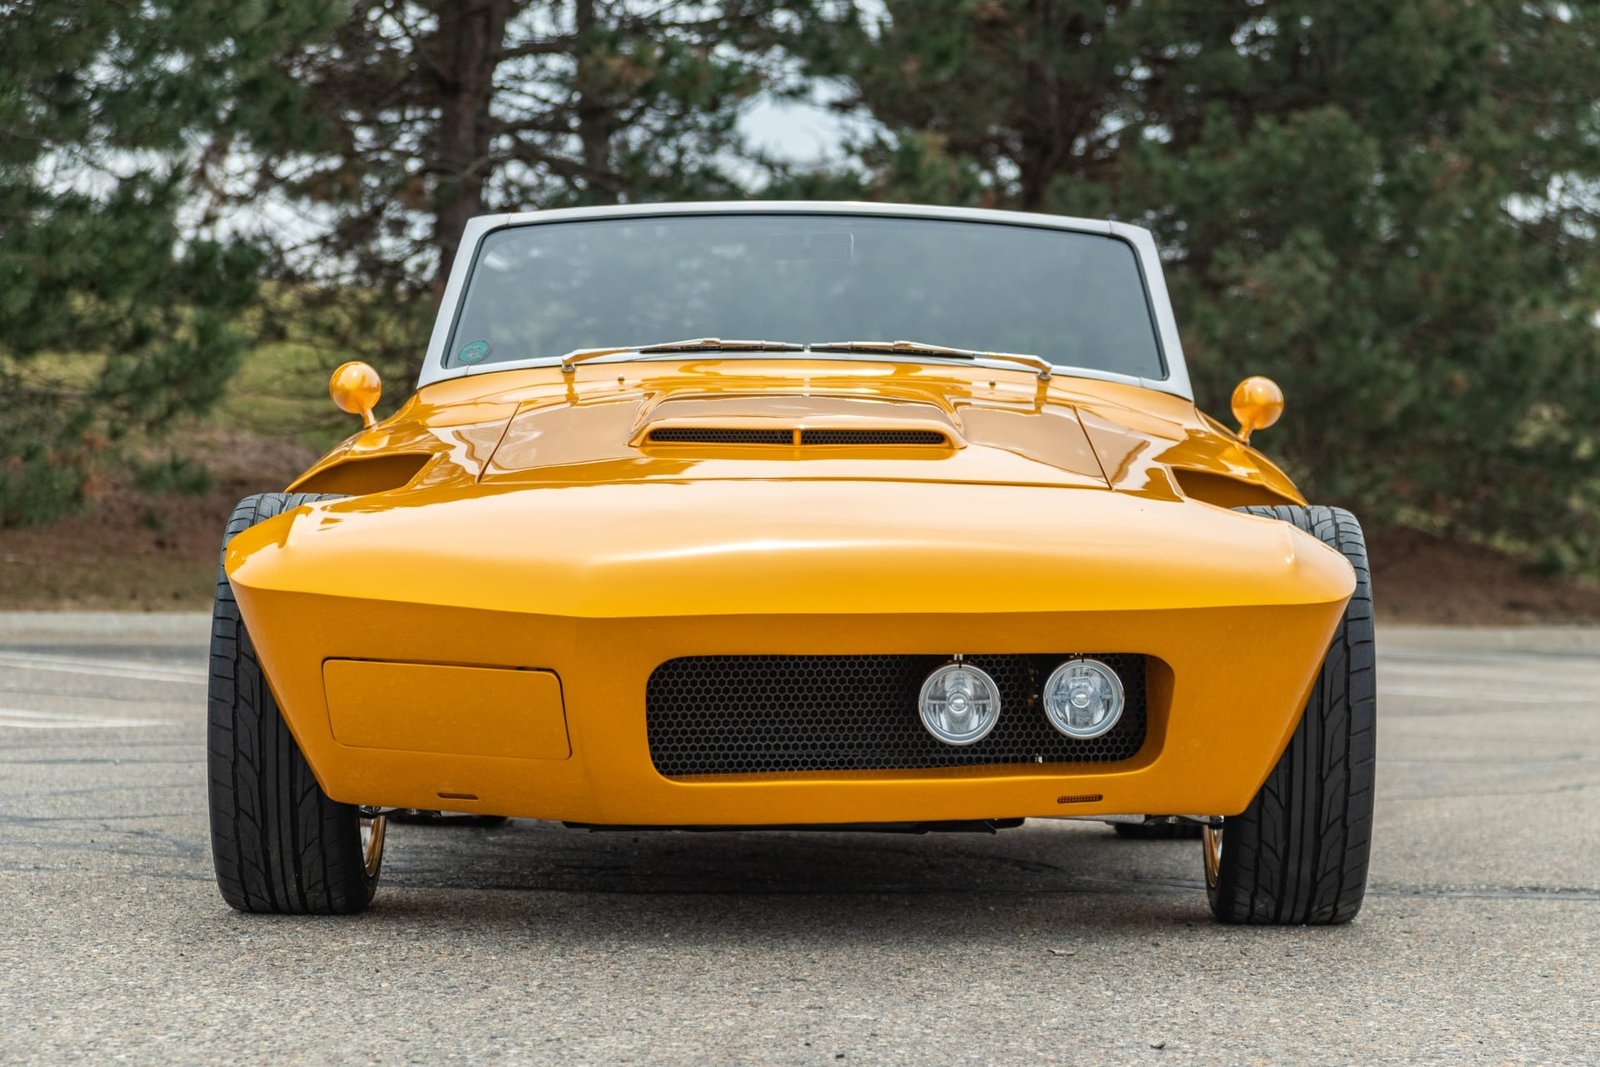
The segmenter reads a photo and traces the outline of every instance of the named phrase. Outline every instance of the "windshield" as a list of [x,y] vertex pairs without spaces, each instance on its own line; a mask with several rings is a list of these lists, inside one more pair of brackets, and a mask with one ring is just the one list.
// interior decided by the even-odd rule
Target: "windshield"
[[444,364],[451,367],[560,356],[578,349],[640,346],[689,338],[752,338],[799,343],[907,340],[956,348],[1036,354],[1056,364],[1151,378],[1166,377],[1134,248],[1118,238],[1058,229],[966,221],[874,216],[732,214],[604,219],[519,226],[493,232],[482,242]]

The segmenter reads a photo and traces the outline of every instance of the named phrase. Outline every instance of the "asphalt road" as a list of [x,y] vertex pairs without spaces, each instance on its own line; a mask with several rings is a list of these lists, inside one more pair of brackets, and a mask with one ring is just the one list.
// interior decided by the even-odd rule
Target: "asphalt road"
[[1600,1063],[1600,631],[1381,631],[1379,808],[1371,890],[1360,918],[1343,929],[1244,929],[1213,926],[1205,904],[1197,842],[1123,842],[1100,824],[1036,821],[997,836],[587,834],[521,820],[491,831],[395,826],[375,910],[351,920],[244,917],[226,909],[212,886],[203,799],[204,618],[0,615],[0,1062],[561,1063]]

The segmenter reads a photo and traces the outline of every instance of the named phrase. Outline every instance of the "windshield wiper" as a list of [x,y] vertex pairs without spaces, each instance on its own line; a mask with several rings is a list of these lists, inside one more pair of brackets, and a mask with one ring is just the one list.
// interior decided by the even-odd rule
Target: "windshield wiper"
[[854,341],[813,343],[807,347],[813,352],[832,352],[843,353],[856,352],[901,354],[974,359],[980,358],[1019,363],[1033,368],[1042,380],[1051,378],[1053,365],[1042,357],[1031,354],[974,350],[906,340],[886,341]]
[[805,351],[806,345],[793,342],[762,340],[724,340],[716,338],[702,338],[646,345],[635,350],[641,353],[684,352],[707,350],[713,351],[730,350],[772,351]]
[[563,356],[561,362],[563,372],[571,373],[576,364],[586,360],[623,353],[652,354],[705,351],[776,351],[801,352],[807,350],[805,345],[792,342],[761,340],[725,340],[717,338],[696,338],[638,346],[576,350]]

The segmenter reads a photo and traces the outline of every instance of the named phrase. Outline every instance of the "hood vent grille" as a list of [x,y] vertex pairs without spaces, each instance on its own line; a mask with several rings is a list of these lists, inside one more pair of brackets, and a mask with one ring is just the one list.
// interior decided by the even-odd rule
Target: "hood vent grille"
[[794,433],[789,430],[683,427],[663,427],[651,431],[647,439],[653,444],[672,444],[695,443],[755,445],[792,445]]
[[658,427],[649,432],[647,440],[651,444],[695,444],[805,446],[909,446],[932,447],[948,446],[950,442],[946,434],[936,430],[900,429],[814,429],[796,430],[696,427]]
[[801,443],[805,445],[893,445],[942,446],[948,444],[948,439],[943,433],[933,430],[904,430],[894,429],[874,430],[815,429],[801,431]]

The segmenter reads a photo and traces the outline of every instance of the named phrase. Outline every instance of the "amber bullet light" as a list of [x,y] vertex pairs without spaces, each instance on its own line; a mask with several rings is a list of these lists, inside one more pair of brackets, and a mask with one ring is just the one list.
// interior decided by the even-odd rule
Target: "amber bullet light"
[[329,390],[334,403],[343,411],[361,416],[365,427],[370,428],[375,425],[373,410],[381,396],[381,380],[375,369],[365,362],[349,361],[339,366],[330,377]]
[[1241,381],[1232,394],[1231,403],[1232,411],[1239,423],[1237,435],[1248,444],[1253,431],[1270,427],[1278,421],[1282,414],[1284,406],[1284,397],[1281,389],[1272,379],[1262,376],[1252,376]]

